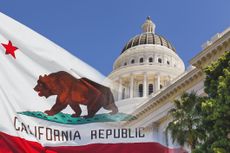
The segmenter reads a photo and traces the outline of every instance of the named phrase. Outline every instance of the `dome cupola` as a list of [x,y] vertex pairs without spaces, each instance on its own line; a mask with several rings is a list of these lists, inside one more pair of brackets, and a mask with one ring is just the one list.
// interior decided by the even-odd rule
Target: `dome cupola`
[[142,26],[143,32],[148,32],[155,33],[155,27],[156,27],[154,23],[152,21],[150,17],[151,16],[148,16],[145,22]]
[[140,34],[135,36],[128,41],[125,45],[121,53],[121,54],[123,53],[130,48],[140,45],[150,44],[154,45],[158,45],[166,47],[176,52],[175,48],[172,45],[169,41],[162,36],[155,34],[155,25],[150,18],[151,17],[147,17],[147,18],[145,22],[142,26],[143,33]]

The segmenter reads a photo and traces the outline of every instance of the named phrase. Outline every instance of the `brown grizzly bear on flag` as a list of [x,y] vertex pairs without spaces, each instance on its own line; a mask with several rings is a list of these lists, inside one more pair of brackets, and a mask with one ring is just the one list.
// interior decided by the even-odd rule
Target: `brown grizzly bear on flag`
[[50,110],[46,110],[45,113],[51,116],[56,114],[64,109],[69,105],[74,111],[76,113],[71,116],[75,117],[79,117],[82,111],[79,104],[87,105],[88,115],[84,117],[93,117],[101,107],[107,110],[112,110],[111,114],[116,114],[118,111],[118,109],[114,102],[113,94],[109,88],[85,78],[78,79],[74,77],[68,73],[63,71],[58,72],[49,74],[49,75],[40,76],[34,89],[38,94],[39,96],[43,96],[47,98],[53,95],[57,95],[56,102]]

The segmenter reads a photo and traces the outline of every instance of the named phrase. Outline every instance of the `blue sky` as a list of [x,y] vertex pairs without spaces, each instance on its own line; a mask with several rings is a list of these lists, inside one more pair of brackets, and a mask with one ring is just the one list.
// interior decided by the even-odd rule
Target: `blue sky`
[[119,55],[126,42],[135,35],[141,33],[141,27],[147,16],[151,16],[152,20],[156,25],[156,33],[163,36],[173,44],[179,55],[183,60],[187,66],[190,59],[202,50],[201,45],[217,33],[221,32],[230,26],[230,0],[224,0],[155,0],[80,0],[41,0],[37,1],[25,0],[18,1],[8,0],[2,0],[0,6],[0,11],[24,24],[53,41],[98,70],[106,76],[112,71],[112,66],[114,61]]

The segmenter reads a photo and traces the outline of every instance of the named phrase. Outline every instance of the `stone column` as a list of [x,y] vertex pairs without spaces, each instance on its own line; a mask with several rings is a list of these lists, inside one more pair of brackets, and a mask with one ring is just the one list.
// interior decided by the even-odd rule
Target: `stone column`
[[155,76],[155,91],[158,91],[160,88],[160,76],[161,75],[157,74]]
[[133,98],[134,92],[134,78],[133,74],[131,74],[130,79],[130,98]]
[[119,85],[118,90],[118,100],[121,100],[122,98],[122,80],[123,79],[119,78],[119,83],[118,87]]
[[153,128],[150,130],[153,130],[153,138],[157,139],[159,136],[159,124],[155,122],[151,124],[150,123],[150,128]]
[[168,76],[169,82],[171,82],[173,80],[171,76]]
[[143,89],[143,97],[146,97],[147,95],[147,83],[148,85],[147,78],[147,73],[145,71],[144,76]]

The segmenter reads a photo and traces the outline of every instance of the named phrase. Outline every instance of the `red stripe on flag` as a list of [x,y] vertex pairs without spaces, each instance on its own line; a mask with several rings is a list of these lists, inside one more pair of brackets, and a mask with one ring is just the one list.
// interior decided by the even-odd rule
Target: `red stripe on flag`
[[45,148],[43,148],[40,144],[36,142],[28,141],[19,137],[10,136],[10,135],[0,132],[0,153],[39,153],[45,153]]
[[22,138],[18,137],[11,136],[2,132],[0,132],[0,153],[65,153],[69,152],[76,153],[93,153],[91,152],[98,153],[129,153],[127,152],[134,153],[183,153],[185,152],[181,149],[169,149],[166,147],[158,143],[128,143],[106,144],[93,144],[82,146],[70,146],[48,147],[44,147],[40,144],[36,142],[28,141]]

